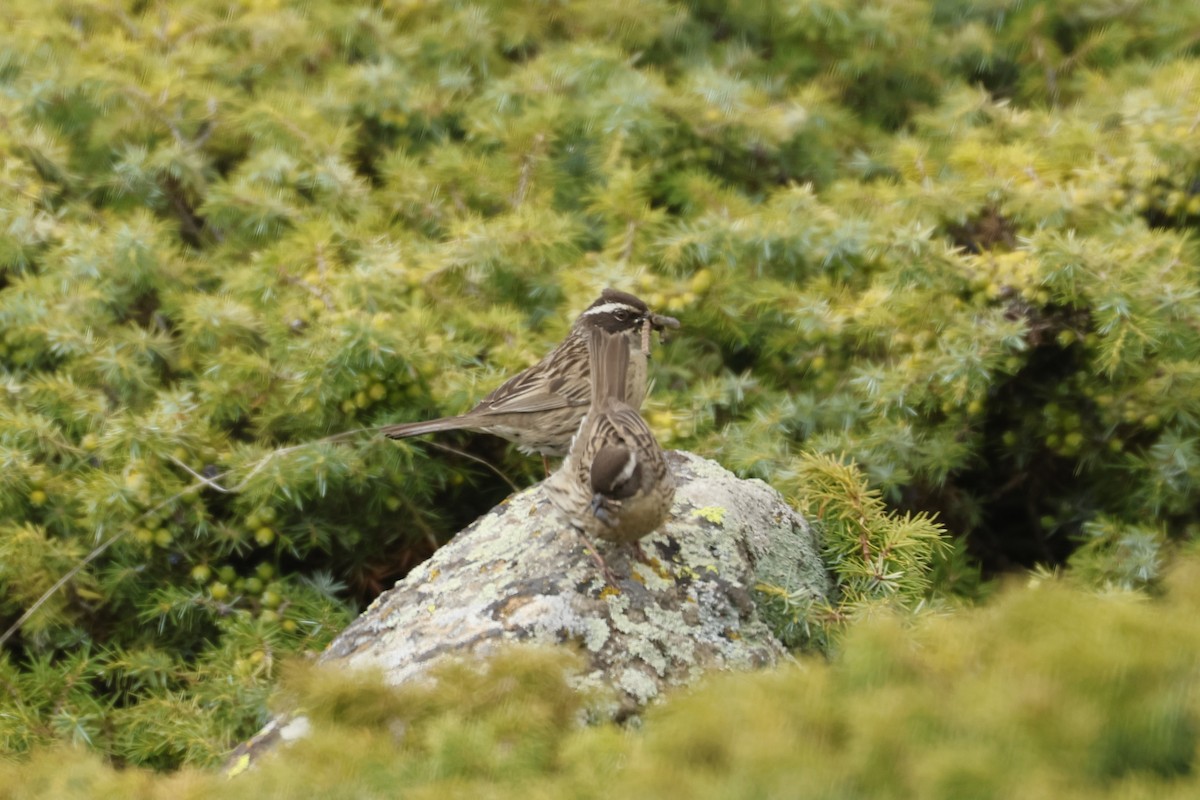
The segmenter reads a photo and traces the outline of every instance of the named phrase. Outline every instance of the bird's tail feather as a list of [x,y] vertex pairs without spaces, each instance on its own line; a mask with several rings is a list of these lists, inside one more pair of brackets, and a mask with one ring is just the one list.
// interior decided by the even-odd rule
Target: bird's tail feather
[[463,427],[462,417],[453,416],[418,422],[404,423],[382,427],[379,431],[389,438],[398,439],[434,432],[459,429]]

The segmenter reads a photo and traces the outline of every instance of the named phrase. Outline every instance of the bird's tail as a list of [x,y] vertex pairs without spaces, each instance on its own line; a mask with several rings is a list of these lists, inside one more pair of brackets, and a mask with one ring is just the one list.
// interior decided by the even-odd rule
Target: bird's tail
[[382,427],[379,431],[389,438],[398,439],[434,432],[459,429],[463,427],[462,417],[452,416],[419,422],[403,423]]
[[627,373],[629,366],[629,344],[623,336],[609,333],[600,329],[591,329],[589,344],[589,358],[591,375],[592,407],[596,408],[605,400],[614,400],[624,403],[626,399]]

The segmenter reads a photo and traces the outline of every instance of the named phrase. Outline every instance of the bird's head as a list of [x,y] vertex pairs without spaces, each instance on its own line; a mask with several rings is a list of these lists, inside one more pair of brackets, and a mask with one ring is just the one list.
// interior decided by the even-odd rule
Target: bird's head
[[667,328],[677,329],[681,326],[677,319],[652,312],[643,300],[631,294],[608,288],[579,316],[576,326],[585,331],[596,327],[613,334],[629,334],[641,337],[643,350],[648,350],[650,330],[662,332]]

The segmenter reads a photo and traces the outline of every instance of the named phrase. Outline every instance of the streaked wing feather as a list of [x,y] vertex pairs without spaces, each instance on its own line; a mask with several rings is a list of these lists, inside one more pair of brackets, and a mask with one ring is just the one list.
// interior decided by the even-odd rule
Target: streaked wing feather
[[[507,381],[483,399],[471,413],[478,415],[539,412],[570,407],[587,406],[590,402],[590,382],[566,379],[588,369],[586,361],[580,366],[580,357],[586,354],[579,342],[568,339],[544,358],[540,363]],[[549,365],[556,365],[552,370]]]

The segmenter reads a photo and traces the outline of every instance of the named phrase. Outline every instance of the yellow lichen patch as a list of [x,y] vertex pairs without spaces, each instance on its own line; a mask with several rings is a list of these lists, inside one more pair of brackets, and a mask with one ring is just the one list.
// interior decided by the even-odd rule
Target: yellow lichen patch
[[250,765],[250,755],[247,753],[242,753],[226,771],[226,776],[233,777],[245,771]]
[[656,574],[663,580],[669,580],[673,578],[673,575],[666,565],[656,558],[650,558],[645,563]]
[[695,516],[717,525],[722,525],[728,509],[721,506],[707,506],[693,511]]

